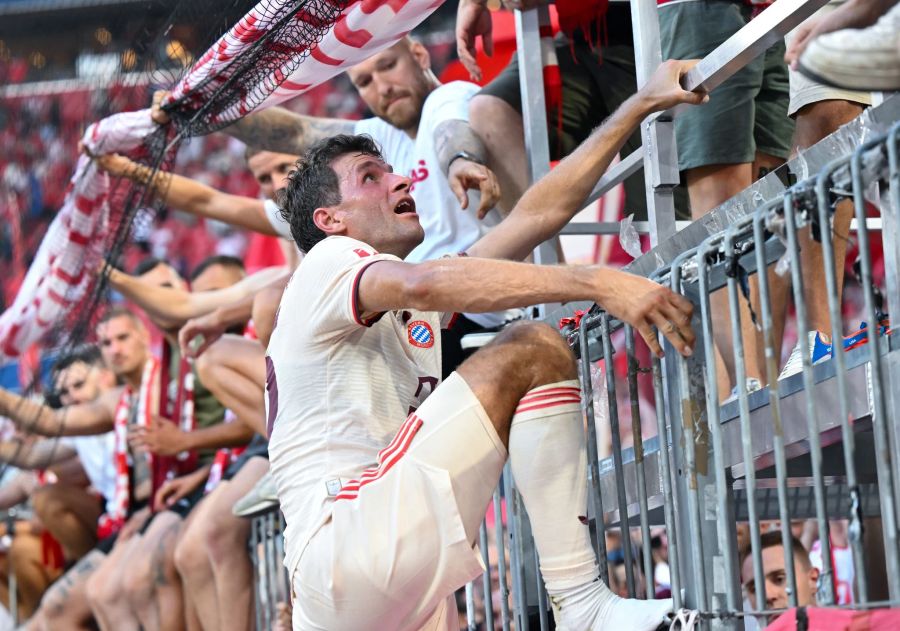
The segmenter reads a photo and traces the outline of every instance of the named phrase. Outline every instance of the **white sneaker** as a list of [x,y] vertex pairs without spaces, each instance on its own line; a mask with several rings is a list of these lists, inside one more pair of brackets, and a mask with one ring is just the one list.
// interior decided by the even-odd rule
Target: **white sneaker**
[[[810,331],[807,338],[808,348],[812,361],[812,366],[829,360],[832,354],[831,345],[822,340],[821,335],[818,331]],[[803,358],[800,341],[798,341],[790,355],[778,378],[780,380],[802,372],[803,364]]]
[[[759,390],[763,387],[760,380],[749,376],[746,380],[746,387],[748,395]],[[732,389],[728,398],[722,402],[723,405],[730,402],[738,399],[739,394],[737,384]]]
[[799,71],[817,82],[843,88],[865,91],[891,91],[900,90],[900,4],[896,4],[893,8],[883,15],[876,24],[864,29],[846,29],[822,35],[810,42],[799,61]]

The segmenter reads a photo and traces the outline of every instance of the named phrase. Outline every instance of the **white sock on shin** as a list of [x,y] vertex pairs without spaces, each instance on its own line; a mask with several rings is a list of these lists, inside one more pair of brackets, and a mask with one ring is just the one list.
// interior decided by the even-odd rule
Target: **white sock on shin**
[[658,625],[672,606],[671,600],[647,601],[626,600],[615,596],[599,578],[599,571],[587,524],[587,462],[578,381],[572,380],[541,386],[529,391],[520,402],[511,424],[509,442],[509,456],[513,475],[528,511],[544,581],[557,616],[557,628],[561,631],[616,631],[623,629],[650,631]]

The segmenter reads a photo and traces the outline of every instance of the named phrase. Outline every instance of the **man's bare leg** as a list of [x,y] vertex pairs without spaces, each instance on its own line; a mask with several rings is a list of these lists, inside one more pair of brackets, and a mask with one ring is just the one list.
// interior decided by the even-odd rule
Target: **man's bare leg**
[[[249,520],[233,516],[232,509],[235,502],[246,494],[268,469],[268,461],[262,457],[249,460],[231,480],[221,483],[204,501],[202,516],[191,523],[176,549],[176,562],[185,585],[192,590],[192,597],[198,609],[198,614],[204,629],[226,629],[237,630],[249,629],[252,618],[252,569],[247,551],[247,540],[249,533]],[[211,600],[206,587],[199,586],[197,582],[211,575],[216,589]]]
[[63,549],[65,558],[72,561],[79,559],[97,544],[96,533],[97,521],[102,511],[102,507],[96,496],[89,493],[81,487],[58,483],[44,486],[36,490],[32,497],[35,512],[43,525],[60,543]]
[[176,545],[174,559],[176,568],[180,575],[185,593],[185,599],[189,611],[193,611],[200,629],[211,631],[221,627],[213,572],[205,546],[205,541],[195,534],[195,524],[209,521],[210,499],[225,485],[230,483],[226,481],[222,483],[198,504],[191,513]]
[[86,589],[88,600],[94,615],[102,631],[139,631],[139,625],[136,613],[132,610],[124,588],[125,579],[130,573],[132,564],[136,558],[135,554],[139,547],[141,536],[135,535],[125,541],[117,542],[110,553],[88,579]]
[[[801,263],[804,279],[804,296],[808,309],[810,329],[824,332],[827,340],[831,338],[832,325],[828,307],[823,254],[821,244],[813,239],[809,229],[800,231]],[[817,102],[801,108],[796,114],[795,145],[800,150],[811,146],[843,125],[857,117],[864,109],[861,105],[845,101],[832,100]],[[852,201],[845,200],[838,204],[835,211],[833,227],[834,231],[833,246],[838,296],[842,291],[845,259],[850,225],[854,213]]]
[[[587,500],[586,457],[576,365],[571,350],[555,330],[543,324],[524,322],[507,327],[492,342],[464,362],[440,388],[460,389],[450,395],[460,402],[459,410],[446,409],[445,401],[437,393],[414,413],[425,423],[409,448],[410,455],[423,462],[456,471],[451,481],[458,496],[473,500],[460,503],[460,514],[468,539],[474,542],[506,455],[501,453],[506,445],[513,474],[532,520],[533,533],[541,562],[542,576],[562,627],[583,629],[628,628],[644,631],[655,629],[671,606],[671,601],[633,601],[616,598],[599,579],[599,571],[586,520]],[[463,457],[458,450],[447,450],[446,426],[465,427],[466,433],[483,431],[472,421],[473,411],[461,406],[468,406],[466,392],[454,377],[460,377],[485,411],[497,435],[489,441],[471,439],[472,449]],[[459,458],[478,458],[478,462],[460,465]]]
[[61,574],[59,570],[49,568],[43,564],[43,544],[40,536],[27,531],[14,536],[8,553],[8,562],[10,570],[15,573],[17,581],[18,607],[20,619],[28,619],[37,608],[42,595],[55,578]]
[[196,365],[200,379],[222,405],[231,410],[240,419],[262,435],[266,435],[263,389],[265,381],[265,351],[259,342],[232,335],[226,335],[216,342],[197,359]]
[[156,514],[150,526],[143,535],[131,561],[130,570],[125,578],[125,590],[132,609],[136,614],[144,631],[173,630],[184,628],[184,611],[181,585],[173,560],[175,544],[182,521],[181,516],[169,511]]
[[87,598],[86,586],[89,578],[104,560],[106,555],[98,550],[91,550],[81,560],[49,588],[42,599],[38,611],[29,624],[28,630],[39,631],[87,631],[94,628],[92,611]]

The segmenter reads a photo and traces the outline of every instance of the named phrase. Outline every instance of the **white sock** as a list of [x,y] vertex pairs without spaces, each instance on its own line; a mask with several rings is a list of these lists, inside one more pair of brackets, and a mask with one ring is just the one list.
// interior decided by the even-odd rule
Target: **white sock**
[[528,512],[540,561],[540,568],[549,595],[557,612],[557,629],[571,631],[632,629],[647,631],[654,629],[671,608],[671,601],[638,601],[621,599],[614,595],[599,578],[599,570],[587,523],[587,460],[578,381],[572,380],[541,386],[530,391],[521,399],[512,421],[509,440],[509,454],[512,473]]

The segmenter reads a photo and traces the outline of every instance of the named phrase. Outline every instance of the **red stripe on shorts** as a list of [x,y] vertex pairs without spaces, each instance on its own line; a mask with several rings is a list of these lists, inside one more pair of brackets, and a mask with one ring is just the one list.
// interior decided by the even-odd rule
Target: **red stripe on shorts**
[[407,451],[413,439],[423,423],[417,416],[412,414],[400,429],[390,445],[379,453],[379,466],[365,470],[358,480],[352,480],[335,496],[335,500],[356,498],[361,488],[379,479],[389,472],[392,467],[398,462]]
[[515,413],[516,415],[530,411],[558,406],[581,403],[580,397],[561,397],[557,399],[545,402],[539,402],[529,405],[521,405],[517,408]]

